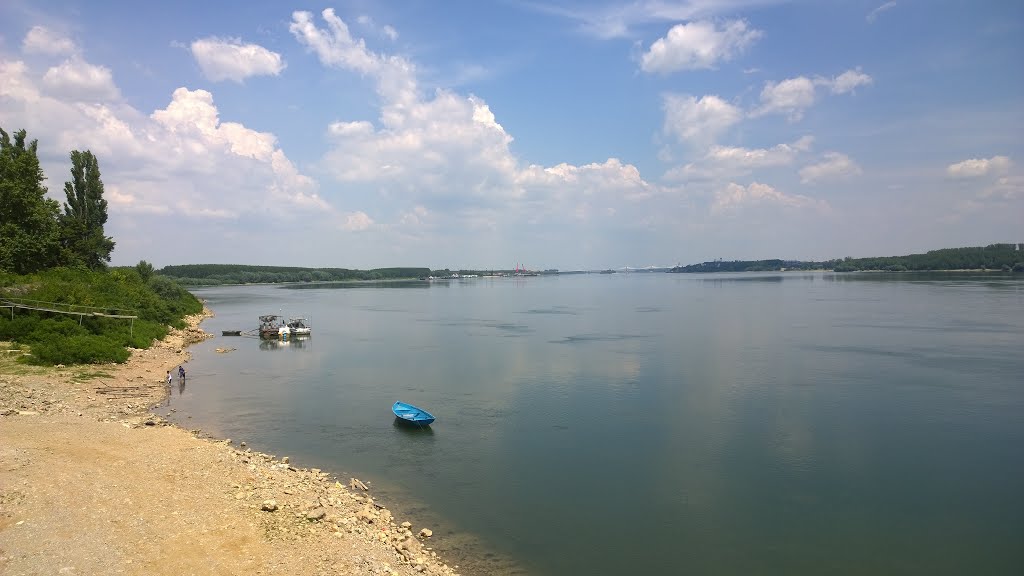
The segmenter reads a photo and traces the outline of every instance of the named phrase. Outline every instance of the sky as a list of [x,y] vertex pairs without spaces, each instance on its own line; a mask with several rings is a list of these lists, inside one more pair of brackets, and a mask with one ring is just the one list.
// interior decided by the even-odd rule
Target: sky
[[90,150],[97,156],[105,186],[114,265],[216,263],[362,268],[379,267],[589,269],[685,264],[717,259],[816,259],[907,254],[940,248],[1024,241],[1024,5],[1017,1],[861,0],[409,1],[175,1],[4,0],[0,5],[0,127],[36,138],[51,197],[63,201],[72,150]]

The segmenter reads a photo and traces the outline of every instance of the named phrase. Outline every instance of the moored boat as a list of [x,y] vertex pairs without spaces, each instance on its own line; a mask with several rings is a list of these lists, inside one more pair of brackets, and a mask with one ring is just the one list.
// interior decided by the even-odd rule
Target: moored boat
[[261,338],[280,338],[282,335],[282,329],[288,330],[287,329],[279,315],[261,315],[259,318],[260,323],[259,332]]
[[398,401],[392,405],[392,410],[396,417],[402,421],[415,425],[421,426],[425,426],[429,425],[435,421],[435,417],[430,413],[416,406]]
[[306,336],[311,334],[311,328],[307,319],[302,317],[295,317],[289,319],[287,326],[289,329],[291,335],[300,336]]

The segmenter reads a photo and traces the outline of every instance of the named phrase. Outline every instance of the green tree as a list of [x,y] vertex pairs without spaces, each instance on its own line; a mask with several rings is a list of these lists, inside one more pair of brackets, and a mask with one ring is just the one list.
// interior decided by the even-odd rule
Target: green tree
[[104,225],[107,220],[107,202],[103,198],[104,189],[96,157],[89,151],[82,152],[75,150],[70,153],[72,181],[65,183],[64,189],[67,199],[61,219],[61,238],[67,264],[81,264],[91,269],[101,269],[105,268],[115,244],[111,238],[104,235]]
[[37,157],[37,141],[33,140],[26,146],[26,130],[15,131],[13,142],[8,133],[0,127],[0,270],[20,274],[28,274],[56,265],[60,251],[57,221],[60,205],[55,201],[45,197],[47,189],[42,183],[45,178]]
[[139,275],[143,282],[148,282],[154,273],[154,269],[153,265],[142,259],[135,267],[135,269]]

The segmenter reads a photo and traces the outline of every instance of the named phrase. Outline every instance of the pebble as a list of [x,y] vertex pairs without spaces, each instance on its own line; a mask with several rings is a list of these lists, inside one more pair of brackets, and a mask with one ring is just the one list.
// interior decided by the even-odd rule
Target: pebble
[[432,532],[430,529],[424,528],[419,532],[420,537],[428,538],[432,536]]
[[313,521],[321,520],[326,514],[326,510],[323,508],[317,508],[310,511],[305,517],[309,520],[315,520]]
[[266,500],[262,503],[261,510],[266,511],[272,512],[277,510],[278,508],[276,501],[272,500]]

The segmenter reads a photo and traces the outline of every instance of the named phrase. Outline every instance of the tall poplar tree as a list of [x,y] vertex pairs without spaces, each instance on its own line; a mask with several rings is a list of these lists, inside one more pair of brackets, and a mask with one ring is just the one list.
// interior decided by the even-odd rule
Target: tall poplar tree
[[51,267],[58,263],[60,248],[58,228],[59,203],[46,197],[47,188],[42,184],[45,177],[39,163],[36,139],[26,145],[27,132],[23,129],[15,132],[13,141],[8,133],[0,127],[0,270],[17,274],[27,274]]
[[107,220],[107,201],[103,199],[104,189],[96,157],[88,150],[82,152],[75,150],[70,153],[72,164],[71,170],[72,180],[65,183],[64,188],[67,200],[64,206],[64,214],[60,217],[62,243],[64,250],[63,259],[69,264],[86,266],[91,269],[100,269],[105,268],[115,244],[111,238],[104,235],[104,225]]

